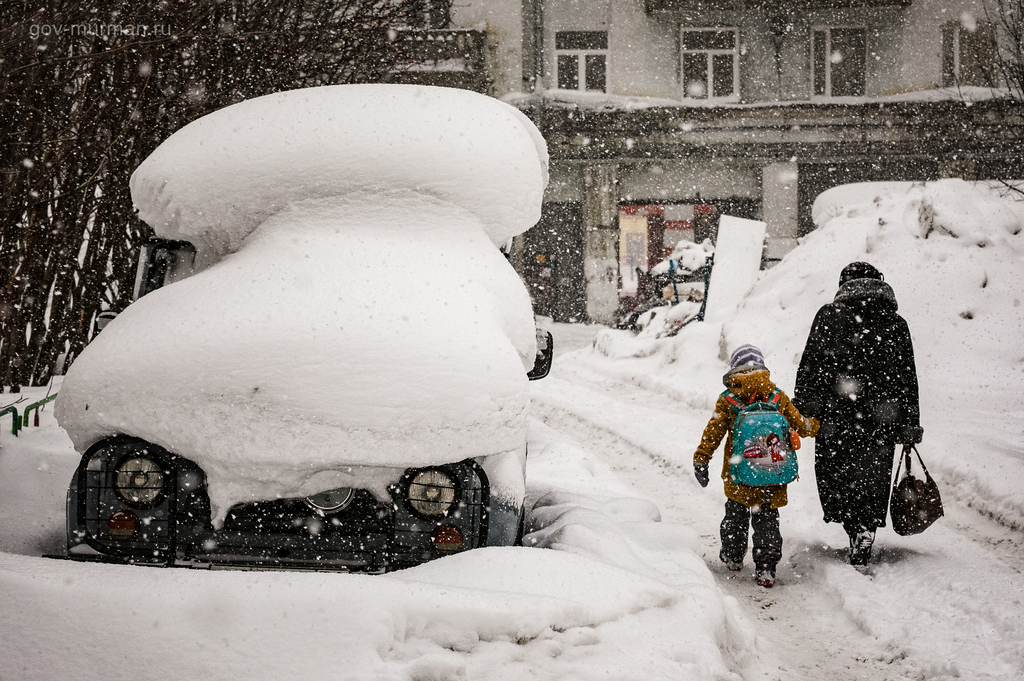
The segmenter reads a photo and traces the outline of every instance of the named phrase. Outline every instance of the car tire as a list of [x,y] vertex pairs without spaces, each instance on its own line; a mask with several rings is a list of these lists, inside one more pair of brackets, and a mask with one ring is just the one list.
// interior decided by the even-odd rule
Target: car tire
[[525,506],[521,511],[518,526],[517,534],[513,543],[514,546],[523,546],[523,540],[525,533]]

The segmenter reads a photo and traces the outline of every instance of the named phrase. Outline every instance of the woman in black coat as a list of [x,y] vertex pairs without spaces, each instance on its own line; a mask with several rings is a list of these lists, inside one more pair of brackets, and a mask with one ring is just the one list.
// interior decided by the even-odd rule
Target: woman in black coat
[[815,445],[815,474],[825,522],[841,522],[850,538],[850,563],[856,565],[868,564],[876,528],[885,526],[896,444],[920,443],[924,432],[920,426],[918,385],[911,337],[906,321],[898,314],[895,295],[878,270],[866,262],[854,262],[842,270],[838,292],[833,302],[823,306],[815,316],[798,371],[793,401],[803,415],[820,419],[821,425]]

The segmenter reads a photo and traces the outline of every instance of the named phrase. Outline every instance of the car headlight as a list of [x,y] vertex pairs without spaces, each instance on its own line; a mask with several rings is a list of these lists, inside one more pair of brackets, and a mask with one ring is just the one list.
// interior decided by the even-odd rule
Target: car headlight
[[306,497],[305,503],[314,509],[325,513],[338,511],[342,510],[350,504],[354,496],[354,491],[350,488],[337,488]]
[[115,488],[119,496],[129,504],[142,507],[152,506],[156,503],[164,489],[165,476],[160,466],[151,459],[143,457],[135,457],[126,460],[117,467],[115,478]]
[[413,477],[408,487],[407,496],[409,503],[413,510],[424,516],[431,517],[443,516],[448,512],[456,500],[457,496],[457,489],[455,481],[446,473],[439,469],[428,469],[419,472]]

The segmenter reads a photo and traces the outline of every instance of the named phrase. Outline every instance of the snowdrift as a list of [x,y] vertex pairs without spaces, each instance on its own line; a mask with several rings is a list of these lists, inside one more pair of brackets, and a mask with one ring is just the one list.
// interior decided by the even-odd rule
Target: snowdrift
[[[143,438],[198,463],[207,473],[215,523],[239,501],[307,495],[345,485],[382,490],[406,468],[500,454],[520,459],[525,453],[529,370],[536,354],[532,310],[527,291],[494,244],[528,228],[537,217],[547,172],[543,142],[526,119],[497,100],[462,91],[400,86],[344,86],[274,94],[234,106],[188,125],[159,148],[133,177],[133,196],[159,235],[207,245],[206,257],[238,249],[192,277],[157,290],[134,303],[99,335],[69,370],[55,411],[79,452],[106,436],[121,433]],[[523,497],[522,466],[503,465],[519,474],[493,478],[491,495],[514,501]]]
[[[915,340],[919,373],[935,373],[943,383],[954,383],[958,377],[978,385],[1005,375],[1007,370],[1020,374],[1024,345],[1020,334],[1022,315],[1020,291],[1024,282],[1024,198],[999,185],[946,180],[926,183],[862,183],[837,187],[820,195],[812,208],[817,228],[775,268],[762,272],[758,282],[721,330],[717,367],[722,369],[731,350],[744,343],[759,345],[781,386],[792,385],[809,327],[818,308],[834,298],[841,269],[851,261],[864,260],[878,267],[895,290],[901,313],[907,318]],[[609,357],[660,357],[666,378],[673,374],[672,363],[683,356],[704,363],[713,347],[708,337],[719,335],[718,330],[691,324],[675,338],[632,337],[626,332],[601,332],[596,345]]]
[[[735,600],[723,594],[697,554],[698,536],[687,527],[660,522],[656,506],[635,498],[609,467],[534,420],[530,430],[531,493],[545,497],[534,514],[531,545],[554,549],[498,547],[480,548],[386,575],[139,569],[128,566],[73,563],[38,558],[41,544],[58,553],[62,544],[65,493],[78,459],[47,409],[38,428],[26,429],[19,438],[0,437],[0,594],[6,619],[0,631],[0,677],[27,681],[72,678],[81,680],[195,678],[218,680],[324,677],[363,681],[410,679],[686,679],[692,681],[751,678],[738,670],[760,667],[757,632]],[[133,656],[110,656],[110,641],[133,631]],[[28,389],[31,402],[43,396],[45,388]],[[63,642],[77,641],[71,654]]]
[[840,186],[818,196],[812,214],[818,227],[774,269],[766,271],[733,320],[725,325],[725,344],[729,349],[744,342],[761,344],[770,366],[782,374],[785,385],[791,385],[815,311],[834,297],[843,265],[860,259],[876,266],[896,293],[900,313],[908,320],[913,337],[923,394],[946,385],[979,386],[1021,375],[1024,344],[1021,334],[1021,302],[1024,279],[1024,202],[1003,187],[953,180],[924,183],[866,183]]

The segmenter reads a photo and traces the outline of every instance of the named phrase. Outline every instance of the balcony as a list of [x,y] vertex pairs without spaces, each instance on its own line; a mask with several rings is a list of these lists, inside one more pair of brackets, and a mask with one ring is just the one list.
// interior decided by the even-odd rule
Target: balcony
[[629,163],[664,159],[776,161],[787,160],[803,163],[896,159],[918,162],[939,159],[982,159],[1007,161],[1021,157],[1024,119],[1014,102],[997,100],[976,102],[969,106],[958,100],[927,102],[875,102],[858,105],[804,103],[709,107],[664,106],[637,110],[591,111],[568,107],[541,107],[536,101],[519,105],[541,127],[552,160]]
[[745,10],[749,9],[783,11],[803,9],[836,9],[856,7],[861,8],[899,7],[911,5],[911,0],[644,0],[647,14],[662,12],[679,12]]
[[474,29],[397,29],[392,43],[397,57],[395,65],[387,77],[387,82],[455,87],[484,93],[490,84],[485,67],[486,32]]

